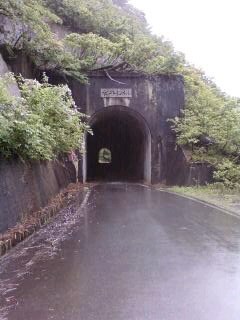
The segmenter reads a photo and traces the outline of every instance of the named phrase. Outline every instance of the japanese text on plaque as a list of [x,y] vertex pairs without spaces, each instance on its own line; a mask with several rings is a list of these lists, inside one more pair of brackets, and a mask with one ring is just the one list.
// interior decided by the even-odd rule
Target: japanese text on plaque
[[104,98],[132,98],[132,89],[124,89],[114,88],[111,88],[107,89],[101,89],[101,97]]

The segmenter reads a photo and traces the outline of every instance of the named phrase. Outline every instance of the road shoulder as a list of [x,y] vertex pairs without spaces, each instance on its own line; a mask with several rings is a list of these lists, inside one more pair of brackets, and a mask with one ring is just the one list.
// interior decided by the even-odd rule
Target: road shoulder
[[216,207],[216,208],[226,212],[238,216],[240,219],[240,194],[230,191],[225,193],[219,190],[209,187],[210,186],[204,187],[174,187],[156,186],[155,188],[158,190],[172,193],[178,195],[180,195],[192,200],[199,201],[205,204]]

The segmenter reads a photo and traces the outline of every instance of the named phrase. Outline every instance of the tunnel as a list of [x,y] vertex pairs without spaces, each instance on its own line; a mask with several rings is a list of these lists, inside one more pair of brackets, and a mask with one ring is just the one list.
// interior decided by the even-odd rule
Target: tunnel
[[103,109],[92,116],[89,123],[92,130],[92,134],[87,134],[86,141],[86,152],[84,162],[85,181],[114,181],[143,182],[151,182],[151,135],[147,123],[139,113],[126,107],[118,107],[117,106]]

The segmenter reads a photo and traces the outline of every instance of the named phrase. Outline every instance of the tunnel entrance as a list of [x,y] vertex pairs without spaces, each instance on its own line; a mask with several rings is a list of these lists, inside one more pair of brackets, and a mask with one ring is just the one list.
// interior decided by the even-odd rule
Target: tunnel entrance
[[126,107],[109,107],[96,113],[90,120],[90,125],[94,135],[87,134],[86,141],[86,153],[84,161],[84,165],[85,181],[94,181],[98,180],[109,181],[140,181],[151,182],[151,136],[150,131],[146,122],[139,113]]

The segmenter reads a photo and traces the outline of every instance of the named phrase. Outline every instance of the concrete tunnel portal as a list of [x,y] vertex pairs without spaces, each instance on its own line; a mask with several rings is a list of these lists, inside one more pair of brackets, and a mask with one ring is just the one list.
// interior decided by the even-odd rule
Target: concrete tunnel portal
[[84,162],[85,181],[116,181],[151,182],[151,135],[150,130],[144,118],[136,111],[126,107],[116,106],[102,109],[94,114],[90,119],[89,124],[94,135],[87,134],[86,139],[86,152]]

